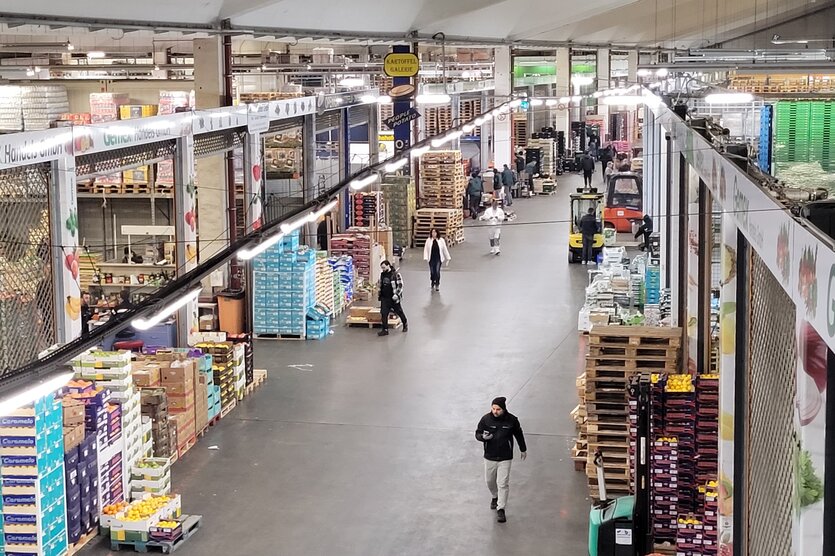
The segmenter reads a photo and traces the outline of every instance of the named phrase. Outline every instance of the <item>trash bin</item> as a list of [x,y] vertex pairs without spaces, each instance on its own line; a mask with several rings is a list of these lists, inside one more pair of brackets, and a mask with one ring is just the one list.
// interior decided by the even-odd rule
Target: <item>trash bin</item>
[[232,335],[240,334],[244,333],[245,311],[245,295],[243,291],[237,290],[226,290],[218,294],[217,298],[219,318],[219,326],[220,330]]

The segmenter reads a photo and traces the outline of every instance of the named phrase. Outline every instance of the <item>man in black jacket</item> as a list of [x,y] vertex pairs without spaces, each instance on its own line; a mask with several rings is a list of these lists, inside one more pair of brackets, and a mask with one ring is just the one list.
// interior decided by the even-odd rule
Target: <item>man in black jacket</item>
[[581,165],[583,172],[584,180],[584,184],[586,188],[591,187],[592,179],[595,167],[595,162],[587,150],[583,156],[581,160]]
[[595,236],[600,231],[594,208],[589,208],[587,214],[580,219],[579,226],[582,237],[582,264],[588,264],[594,261],[594,257],[593,248]]
[[501,523],[506,522],[505,508],[509,491],[509,481],[513,452],[514,437],[518,443],[521,459],[525,461],[527,448],[522,429],[518,418],[507,411],[505,397],[498,397],[493,400],[491,411],[482,417],[475,432],[475,438],[484,444],[485,476],[488,488],[492,494],[491,509],[497,509],[497,521]]

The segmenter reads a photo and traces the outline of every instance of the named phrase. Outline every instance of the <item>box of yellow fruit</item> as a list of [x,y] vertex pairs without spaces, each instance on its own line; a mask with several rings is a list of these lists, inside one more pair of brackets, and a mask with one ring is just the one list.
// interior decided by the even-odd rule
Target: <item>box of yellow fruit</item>
[[157,525],[160,521],[176,519],[181,514],[181,500],[179,495],[165,496],[146,495],[140,499],[136,500],[125,507],[110,520],[110,534],[112,540],[121,541],[137,541],[144,542],[148,540],[150,528]]
[[155,540],[174,541],[178,539],[182,534],[182,525],[179,521],[167,520],[163,520],[156,525],[150,528],[149,533],[150,537]]
[[170,458],[145,458],[140,460],[132,466],[131,473],[133,479],[149,481],[153,480],[157,480],[169,474],[170,470]]

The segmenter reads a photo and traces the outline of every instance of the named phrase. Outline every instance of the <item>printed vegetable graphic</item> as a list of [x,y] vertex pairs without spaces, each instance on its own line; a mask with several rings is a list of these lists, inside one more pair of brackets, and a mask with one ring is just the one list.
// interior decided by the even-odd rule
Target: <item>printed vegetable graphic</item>
[[798,288],[804,302],[808,316],[814,317],[816,313],[817,303],[817,281],[816,268],[817,246],[813,252],[812,247],[806,246],[803,250],[799,265]]
[[809,452],[803,449],[798,445],[796,450],[795,467],[795,476],[797,491],[796,495],[798,504],[796,509],[801,509],[816,503],[823,498],[823,483],[817,474]]
[[784,283],[788,281],[790,273],[790,263],[791,259],[790,255],[789,238],[789,229],[788,224],[783,224],[779,232],[777,242],[777,265],[780,271],[781,276]]
[[720,286],[728,285],[736,276],[737,272],[737,257],[736,250],[726,244],[723,244],[722,259],[721,263],[722,279]]
[[66,229],[75,237],[78,227],[78,219],[77,212],[72,209],[65,223]]
[[255,182],[260,182],[261,180],[262,173],[262,169],[260,165],[254,165],[252,168],[252,172],[253,178]]

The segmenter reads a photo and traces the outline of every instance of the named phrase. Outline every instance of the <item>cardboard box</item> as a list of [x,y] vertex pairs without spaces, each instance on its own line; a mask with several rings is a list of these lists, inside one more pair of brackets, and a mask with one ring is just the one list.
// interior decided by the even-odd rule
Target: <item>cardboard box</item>
[[133,371],[133,381],[137,386],[145,388],[157,387],[160,385],[161,375],[161,369],[159,365],[154,363],[149,363],[144,365],[141,369],[137,369]]
[[63,428],[64,450],[66,452],[78,447],[81,444],[85,437],[85,428],[83,423],[81,424]]
[[195,391],[191,390],[189,393],[183,394],[168,393],[168,405],[169,413],[180,413],[187,410],[193,410],[195,403]]
[[161,370],[161,385],[166,386],[169,384],[185,384],[193,386],[194,380],[194,362],[190,360],[188,361],[178,362],[178,366],[165,367],[163,366]]
[[83,425],[85,421],[85,404],[78,400],[67,397],[63,399],[63,425],[66,427],[72,427],[78,425]]

